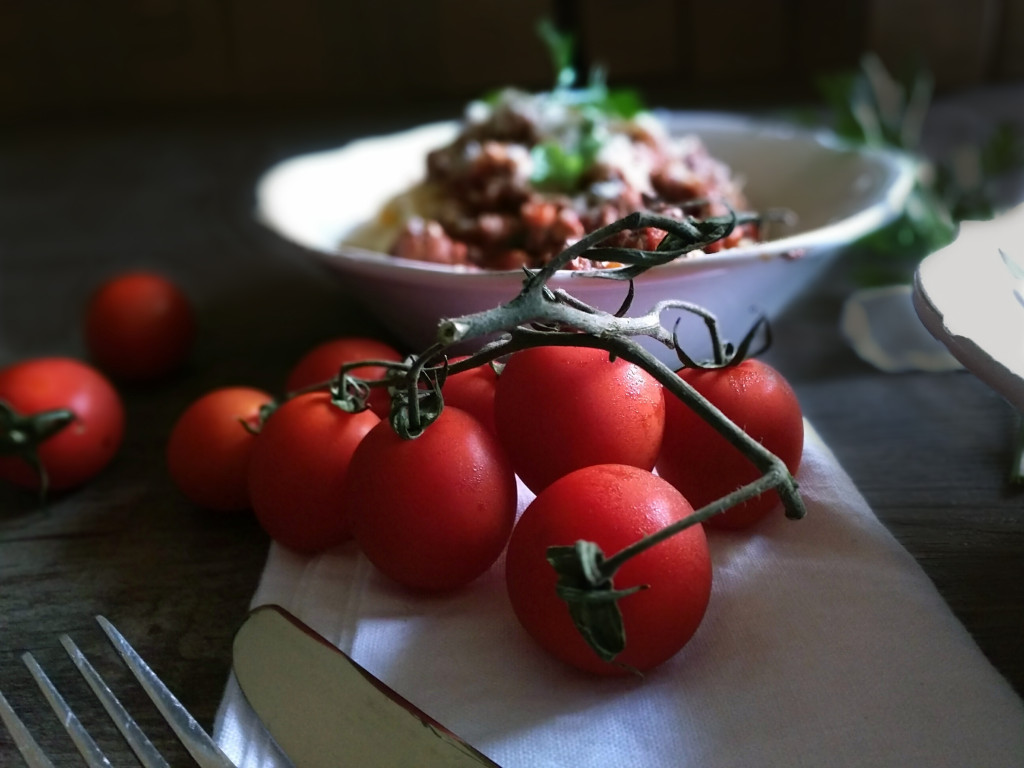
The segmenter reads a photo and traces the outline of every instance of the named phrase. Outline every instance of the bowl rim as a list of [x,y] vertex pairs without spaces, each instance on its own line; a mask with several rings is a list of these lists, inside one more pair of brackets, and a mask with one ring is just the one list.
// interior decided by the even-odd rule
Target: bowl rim
[[[782,119],[722,111],[693,111],[658,108],[649,110],[673,132],[709,130],[735,134],[751,133],[775,139],[797,139],[841,153],[853,153],[870,159],[886,172],[879,195],[863,208],[826,225],[780,238],[718,252],[711,256],[677,259],[644,273],[642,279],[655,271],[661,278],[724,269],[734,265],[759,260],[804,258],[818,250],[852,242],[880,228],[896,218],[916,183],[918,164],[910,153],[893,148],[860,145],[844,139],[826,128],[804,126]],[[418,261],[341,243],[334,250],[297,239],[278,223],[271,202],[279,179],[299,166],[352,151],[369,142],[394,141],[419,133],[455,131],[461,120],[446,120],[420,124],[389,132],[356,137],[336,147],[298,154],[279,161],[264,171],[258,178],[255,191],[256,220],[282,239],[336,266],[363,273],[406,275],[408,279],[446,279],[454,277],[468,282],[522,280],[522,270],[491,270]],[[562,269],[552,277],[552,282],[559,283],[581,273]]]

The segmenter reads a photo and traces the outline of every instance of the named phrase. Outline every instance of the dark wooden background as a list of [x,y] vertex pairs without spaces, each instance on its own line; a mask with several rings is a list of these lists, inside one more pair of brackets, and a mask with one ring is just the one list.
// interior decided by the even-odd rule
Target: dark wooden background
[[299,106],[332,106],[353,114],[384,105],[457,101],[510,82],[533,88],[550,85],[552,68],[534,30],[537,18],[548,17],[576,31],[580,64],[604,64],[612,81],[638,86],[663,101],[685,104],[792,101],[813,94],[815,78],[822,73],[852,68],[865,51],[876,51],[895,72],[915,62],[927,66],[943,91],[1024,77],[1024,0],[859,0],[838,3],[807,0],[627,0],[242,0],[0,0],[0,116],[50,115],[78,111],[244,106],[278,109]]

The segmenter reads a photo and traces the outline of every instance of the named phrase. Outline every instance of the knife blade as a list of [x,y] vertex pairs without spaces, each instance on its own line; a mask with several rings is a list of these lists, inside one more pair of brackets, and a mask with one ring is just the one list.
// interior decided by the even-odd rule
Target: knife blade
[[371,768],[415,765],[419,768],[501,767],[412,704],[308,626],[279,605],[263,605],[252,610],[235,635],[233,646],[233,670],[244,696],[281,749],[297,768],[337,768],[343,764]]

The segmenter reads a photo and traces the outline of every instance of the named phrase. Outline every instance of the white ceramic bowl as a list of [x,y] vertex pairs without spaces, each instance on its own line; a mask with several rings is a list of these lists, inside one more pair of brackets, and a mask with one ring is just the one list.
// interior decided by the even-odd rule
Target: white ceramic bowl
[[941,341],[955,358],[1024,414],[1024,201],[1014,207],[993,220],[962,222],[957,240],[923,259],[916,270],[913,292],[914,307],[922,323],[934,337]]
[[[697,133],[713,155],[727,163],[744,181],[744,188],[754,211],[785,207],[797,215],[798,223],[767,242],[716,254],[680,260],[650,270],[635,281],[636,295],[630,314],[642,314],[661,299],[672,298],[695,302],[716,314],[724,337],[737,342],[761,313],[772,319],[819,274],[841,248],[896,217],[914,183],[914,164],[902,153],[846,146],[830,134],[728,114],[658,112],[673,134]],[[438,320],[494,307],[514,297],[523,283],[520,272],[485,272],[396,258],[342,244],[356,229],[375,218],[386,201],[424,178],[426,152],[448,142],[458,129],[455,122],[431,124],[400,133],[358,140],[336,149],[290,158],[269,169],[257,184],[257,215],[265,226],[327,266],[358,301],[414,351],[432,343]],[[626,284],[563,272],[550,283],[588,303],[610,311],[618,308],[625,296]],[[693,354],[705,355],[707,336],[703,324],[691,318],[680,323],[680,338]]]

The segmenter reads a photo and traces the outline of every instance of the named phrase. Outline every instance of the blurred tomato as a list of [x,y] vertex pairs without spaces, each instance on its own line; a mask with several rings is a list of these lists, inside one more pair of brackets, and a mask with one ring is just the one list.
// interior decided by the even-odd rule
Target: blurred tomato
[[192,305],[182,290],[172,281],[160,275],[146,272],[132,272],[115,276],[104,283],[94,292],[85,309],[84,332],[86,347],[95,364],[115,378],[128,381],[148,381],[166,376],[181,366],[189,355],[195,338],[196,326]]
[[261,409],[273,403],[271,395],[261,390],[247,387],[226,387],[211,391],[196,400],[180,415],[173,428],[166,449],[166,459],[170,475],[181,492],[194,504],[211,510],[230,511],[247,509],[250,505],[248,489],[248,465],[256,434],[260,427]]

